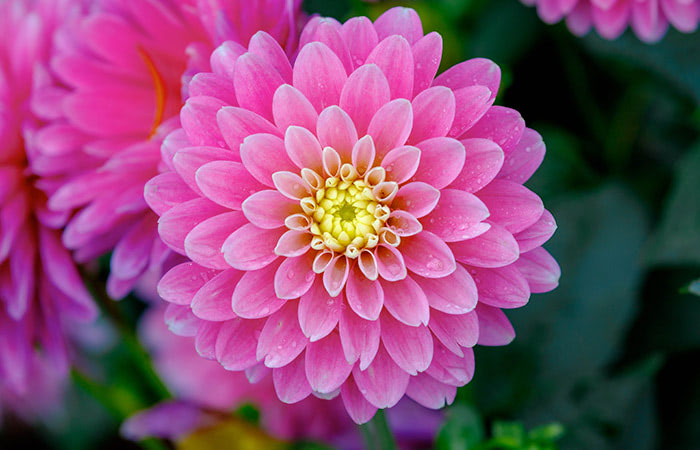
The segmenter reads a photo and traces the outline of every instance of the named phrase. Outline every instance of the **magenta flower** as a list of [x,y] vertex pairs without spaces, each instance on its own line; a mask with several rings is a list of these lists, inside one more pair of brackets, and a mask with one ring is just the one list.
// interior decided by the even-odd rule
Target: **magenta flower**
[[469,382],[474,372],[473,345],[507,345],[515,334],[501,308],[523,307],[532,292],[545,292],[557,286],[560,268],[541,246],[553,234],[556,224],[537,196],[522,185],[542,162],[545,148],[540,135],[528,128],[515,110],[493,105],[500,81],[500,69],[484,58],[466,61],[435,78],[443,49],[438,33],[423,34],[420,19],[412,9],[393,8],[373,23],[361,16],[342,25],[331,19],[313,18],[302,32],[299,52],[293,66],[275,41],[263,32],[255,35],[244,55],[225,44],[212,53],[213,73],[195,77],[193,82],[209,86],[208,95],[191,95],[181,112],[182,129],[172,132],[163,144],[164,162],[174,171],[156,176],[146,187],[146,199],[159,217],[159,234],[168,246],[192,260],[170,270],[159,283],[159,293],[169,303],[168,320],[180,333],[194,335],[199,354],[217,360],[228,370],[272,370],[276,393],[283,402],[294,403],[313,393],[330,398],[340,393],[350,415],[358,424],[370,420],[377,408],[393,407],[405,394],[425,406],[436,409],[454,400],[456,388]]
[[[35,156],[33,137],[39,122],[29,109],[29,98],[33,89],[45,82],[45,71],[52,32],[58,21],[72,13],[75,1],[18,0],[10,2],[0,2],[0,29],[5,33],[0,43],[0,403],[9,403],[11,407],[24,410],[50,405],[56,385],[65,377],[68,367],[66,328],[77,321],[88,321],[94,318],[96,309],[67,250],[62,246],[58,229],[65,221],[65,216],[46,210],[46,196],[37,188],[38,183],[29,166]],[[47,183],[43,187],[50,191],[51,185]]]
[[[264,29],[289,48],[293,48],[299,0],[231,2],[196,0],[174,2],[163,0],[108,0],[94,3],[86,15],[67,22],[58,33],[51,66],[56,82],[37,91],[33,103],[36,114],[50,122],[35,138],[39,153],[35,162],[35,171],[42,176],[55,182],[49,205],[52,210],[73,214],[62,237],[65,245],[74,252],[77,261],[86,262],[113,249],[108,291],[113,298],[121,298],[129,292],[144,272],[150,269],[158,273],[169,252],[157,237],[156,218],[142,198],[145,182],[158,173],[162,137],[178,125],[177,114],[189,93],[180,86],[201,70],[209,70],[209,56],[214,47],[226,39],[247,43],[254,30]],[[194,95],[204,94],[199,80],[188,87]]]
[[670,24],[681,32],[690,33],[696,30],[700,21],[700,0],[521,0],[527,5],[536,6],[539,15],[543,21],[551,24],[566,18],[568,27],[574,34],[582,36],[594,27],[604,39],[615,39],[630,25],[640,40],[651,43],[660,40],[665,34]]

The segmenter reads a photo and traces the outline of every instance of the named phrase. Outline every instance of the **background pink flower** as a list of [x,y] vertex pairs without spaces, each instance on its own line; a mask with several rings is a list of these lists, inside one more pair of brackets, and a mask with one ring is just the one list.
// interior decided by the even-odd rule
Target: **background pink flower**
[[[97,312],[67,249],[61,243],[59,229],[65,222],[66,216],[46,210],[46,196],[37,187],[39,183],[29,167],[35,158],[34,135],[39,122],[29,108],[29,98],[33,90],[41,87],[46,82],[45,71],[52,33],[58,22],[75,13],[80,4],[72,1],[20,0],[0,3],[0,28],[5,36],[0,41],[0,401],[27,415],[51,405],[68,370],[69,352],[65,330],[77,321],[91,321]],[[41,187],[50,192],[53,187],[49,182]]]
[[393,8],[373,23],[361,16],[341,24],[331,19],[313,18],[301,33],[299,52],[292,67],[282,48],[264,32],[252,37],[247,53],[232,52],[226,43],[212,54],[213,73],[196,75],[192,83],[207,86],[206,95],[191,95],[181,113],[182,128],[171,133],[163,144],[164,162],[172,169],[148,182],[145,198],[159,217],[159,234],[168,246],[192,260],[170,270],[159,283],[159,294],[171,304],[166,315],[172,330],[195,337],[196,350],[204,357],[218,360],[226,369],[251,373],[271,371],[276,393],[283,402],[294,403],[313,393],[330,399],[339,394],[352,419],[359,423],[368,421],[378,408],[393,407],[405,394],[426,407],[439,408],[453,401],[457,388],[469,382],[474,372],[473,345],[507,345],[515,333],[501,309],[524,306],[532,292],[545,292],[557,286],[560,268],[542,246],[557,226],[537,196],[522,185],[542,162],[545,149],[540,135],[528,128],[515,110],[493,105],[500,82],[500,70],[493,62],[479,58],[459,64],[435,78],[441,58],[442,40],[436,32],[424,36],[419,16],[412,9]]
[[690,33],[696,30],[700,21],[700,0],[521,0],[527,5],[536,6],[539,15],[546,23],[554,23],[566,18],[569,29],[576,35],[585,35],[593,26],[604,39],[616,39],[630,25],[638,37],[645,42],[656,42],[664,36],[670,24],[681,32]]
[[[144,316],[140,325],[142,339],[154,359],[155,367],[177,400],[173,403],[166,403],[132,417],[124,425],[123,432],[128,438],[141,439],[146,436],[159,436],[176,440],[215,420],[211,411],[217,411],[226,415],[245,403],[254,405],[260,412],[261,427],[272,436],[283,439],[302,439],[322,441],[345,448],[362,448],[359,433],[354,423],[348,418],[340,399],[329,401],[311,397],[293,405],[286,405],[277,399],[271,377],[266,373],[258,373],[262,378],[250,377],[251,384],[244,373],[224,370],[217,362],[204,360],[194,349],[192,339],[173,335],[163,323],[161,308],[153,307]],[[392,410],[388,418],[397,439],[403,448],[415,448],[421,445],[430,445],[441,422],[441,414],[425,410],[409,400],[405,400]]]
[[[295,45],[299,0],[233,2],[196,0],[174,2],[166,0],[101,0],[91,4],[85,14],[67,22],[56,35],[56,48],[51,61],[51,72],[56,82],[36,91],[32,106],[37,115],[50,122],[36,136],[37,155],[33,169],[51,184],[49,208],[72,216],[61,238],[79,262],[85,262],[113,250],[107,290],[112,297],[121,298],[131,290],[141,275],[149,269],[158,272],[170,253],[157,237],[155,216],[143,201],[143,189],[146,181],[158,173],[162,137],[178,125],[177,113],[188,94],[187,83],[194,73],[209,69],[209,56],[214,47],[227,38],[245,44],[255,30],[264,29],[291,50]],[[193,83],[188,87],[194,95],[202,94],[201,83]]]

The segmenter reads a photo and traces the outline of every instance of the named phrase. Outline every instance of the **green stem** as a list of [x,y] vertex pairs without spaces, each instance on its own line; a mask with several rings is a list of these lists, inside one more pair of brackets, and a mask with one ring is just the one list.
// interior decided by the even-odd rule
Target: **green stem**
[[392,434],[390,430],[383,410],[379,409],[371,421],[361,426],[362,433],[368,450],[394,450],[397,448]]

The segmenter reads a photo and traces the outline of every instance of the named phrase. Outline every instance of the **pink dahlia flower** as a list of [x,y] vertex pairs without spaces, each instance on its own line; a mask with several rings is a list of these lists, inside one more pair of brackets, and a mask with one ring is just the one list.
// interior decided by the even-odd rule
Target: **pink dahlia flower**
[[[139,0],[104,0],[93,3],[85,15],[67,22],[58,33],[51,66],[56,83],[36,92],[32,103],[37,115],[51,122],[35,136],[39,154],[34,163],[37,174],[52,180],[54,190],[48,202],[51,209],[72,215],[61,239],[81,263],[113,250],[108,291],[113,298],[121,298],[130,291],[143,273],[149,269],[157,272],[170,253],[157,237],[156,218],[142,198],[145,182],[158,173],[162,137],[178,125],[178,112],[189,92],[181,86],[200,70],[209,70],[209,55],[225,38],[246,44],[255,30],[263,29],[288,48],[293,48],[299,0],[255,0],[244,2],[230,2],[218,0]],[[205,76],[188,85],[192,94],[201,95]],[[231,43],[231,51],[239,51],[240,45]]]
[[[35,157],[33,137],[39,122],[31,112],[28,101],[32,91],[46,82],[45,72],[51,35],[58,21],[72,13],[75,2],[48,0],[19,0],[0,2],[0,28],[4,35],[0,42],[0,403],[9,402],[24,409],[35,400],[39,403],[47,401],[46,393],[67,373],[68,358],[64,328],[74,321],[87,321],[94,318],[96,310],[67,249],[61,244],[59,229],[66,217],[46,210],[46,196],[37,187],[38,183],[29,166]],[[41,186],[50,191],[52,185]]]
[[[362,448],[360,437],[354,424],[348,417],[339,398],[329,401],[311,397],[293,405],[286,405],[277,399],[271,378],[266,371],[251,372],[248,379],[242,372],[227,371],[216,362],[202,359],[193,348],[192,338],[180,337],[168,331],[162,320],[163,310],[155,307],[147,312],[140,325],[142,339],[152,355],[157,370],[177,400],[159,405],[128,420],[123,427],[123,434],[132,439],[141,439],[148,436],[156,436],[177,440],[199,428],[210,425],[218,419],[214,411],[219,413],[218,421],[245,403],[254,405],[260,410],[260,426],[273,437],[284,439],[305,439],[320,440],[341,448]],[[405,400],[391,410],[388,418],[395,435],[404,448],[424,448],[432,443],[441,422],[441,414],[424,409],[409,400]]]
[[569,29],[576,35],[585,35],[593,26],[604,39],[616,39],[630,25],[638,37],[645,42],[656,42],[664,36],[670,24],[681,32],[690,33],[696,30],[700,21],[700,0],[521,0],[527,5],[536,6],[539,16],[546,22],[551,24],[566,18]]
[[555,223],[537,195],[523,186],[542,161],[545,149],[540,135],[528,128],[515,110],[493,105],[500,81],[500,69],[488,59],[467,60],[435,78],[443,50],[439,33],[424,34],[419,17],[412,9],[394,8],[373,23],[361,16],[341,24],[331,19],[312,19],[302,32],[300,50],[292,67],[281,48],[263,32],[253,36],[247,53],[230,52],[226,44],[213,53],[213,72],[200,79],[210,95],[191,95],[181,112],[182,129],[172,132],[163,144],[164,162],[174,171],[156,176],[146,187],[146,199],[159,217],[159,234],[166,244],[192,261],[173,267],[158,284],[161,297],[172,303],[167,317],[179,332],[194,335],[199,354],[217,360],[228,370],[271,370],[278,397],[291,404],[312,394],[329,397],[340,394],[350,415],[358,424],[369,420],[378,408],[393,407],[405,394],[425,406],[436,409],[453,401],[457,387],[467,383],[474,373],[473,345],[507,345],[515,334],[501,308],[523,307],[532,292],[545,292],[557,286],[560,268],[541,246],[554,233]]

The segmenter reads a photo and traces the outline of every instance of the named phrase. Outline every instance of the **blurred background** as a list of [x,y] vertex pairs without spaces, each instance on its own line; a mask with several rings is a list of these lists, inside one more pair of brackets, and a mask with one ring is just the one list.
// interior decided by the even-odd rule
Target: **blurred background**
[[[582,39],[572,36],[563,24],[552,26],[541,23],[534,10],[515,0],[442,0],[364,3],[358,0],[306,0],[305,10],[343,20],[358,14],[375,18],[393,5],[413,6],[422,17],[425,32],[438,31],[444,38],[443,69],[472,57],[489,57],[501,66],[504,76],[497,103],[520,110],[528,125],[542,134],[548,149],[543,165],[527,185],[542,197],[560,227],[546,247],[562,265],[561,286],[552,293],[533,296],[527,306],[507,313],[517,332],[516,340],[506,348],[476,348],[476,373],[473,382],[460,390],[454,405],[446,409],[444,422],[434,445],[440,449],[502,448],[507,449],[697,449],[700,438],[700,274],[700,33],[685,36],[673,30],[657,45],[642,44],[629,32],[612,43],[591,34]],[[101,302],[118,326],[107,324],[84,330],[91,344],[81,365],[97,373],[109,390],[75,372],[68,399],[44,425],[32,425],[8,418],[0,432],[0,448],[107,449],[140,448],[118,437],[122,418],[157,402],[166,396],[136,340],[138,320],[145,304],[133,296],[122,302]],[[318,444],[298,443],[297,448],[326,448]],[[134,368],[135,358],[144,364]]]

